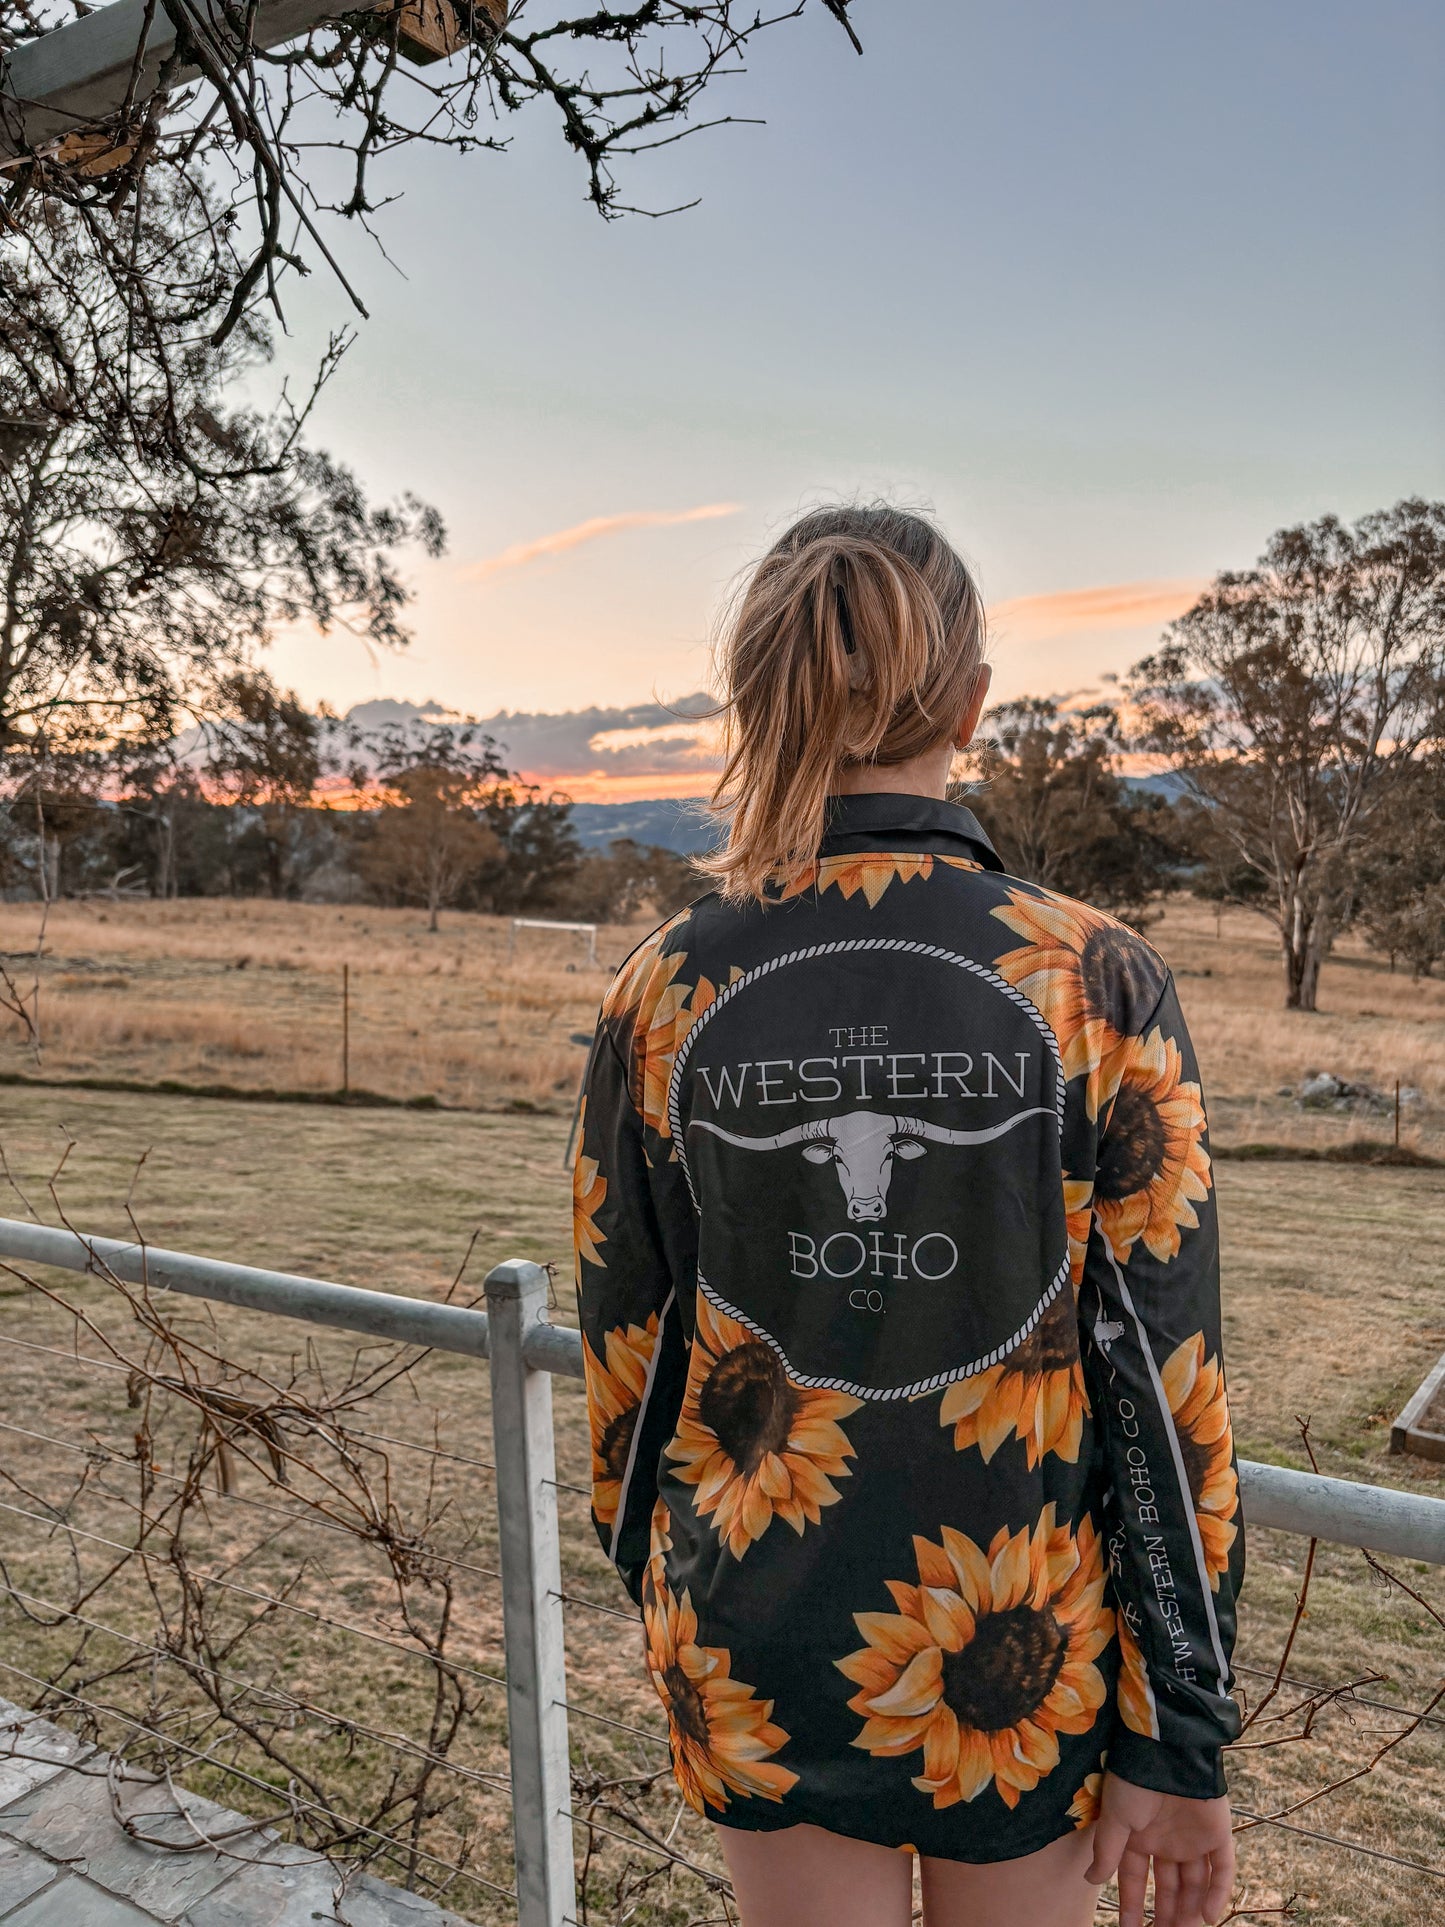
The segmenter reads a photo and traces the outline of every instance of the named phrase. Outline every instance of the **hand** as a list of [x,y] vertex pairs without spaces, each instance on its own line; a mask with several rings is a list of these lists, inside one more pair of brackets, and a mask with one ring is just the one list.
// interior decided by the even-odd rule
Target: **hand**
[[1221,1922],[1228,1909],[1234,1880],[1235,1860],[1228,1798],[1198,1799],[1154,1792],[1106,1772],[1103,1782],[1099,1817],[1094,1828],[1093,1859],[1085,1878],[1099,1886],[1117,1873],[1120,1906],[1118,1927],[1143,1927],[1146,1884],[1152,1859],[1154,1876],[1154,1927],[1192,1927]]

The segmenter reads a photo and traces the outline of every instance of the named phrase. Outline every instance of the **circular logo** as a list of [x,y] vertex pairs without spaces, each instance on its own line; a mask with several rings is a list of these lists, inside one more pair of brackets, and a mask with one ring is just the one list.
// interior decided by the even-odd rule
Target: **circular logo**
[[918,942],[880,938],[824,944],[777,958],[723,989],[678,1051],[669,1094],[670,1125],[699,1216],[699,1288],[777,1351],[795,1380],[876,1400],[913,1396],[996,1363],[1025,1340],[1069,1275],[1059,1150],[1064,1078],[1054,1035],[1032,1004],[988,967],[958,953]]

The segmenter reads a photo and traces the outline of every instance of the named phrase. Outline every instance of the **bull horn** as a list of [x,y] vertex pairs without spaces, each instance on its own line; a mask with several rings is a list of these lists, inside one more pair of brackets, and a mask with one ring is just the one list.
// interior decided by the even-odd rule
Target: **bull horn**
[[811,1120],[772,1136],[760,1137],[734,1133],[706,1120],[693,1119],[688,1128],[705,1130],[736,1146],[756,1150],[780,1148],[825,1135],[819,1128],[823,1120]]
[[958,1146],[983,1144],[999,1138],[1028,1118],[1044,1116],[1053,1117],[1055,1112],[1049,1107],[1036,1107],[1015,1114],[1000,1124],[977,1131],[952,1130],[923,1119],[898,1119],[899,1135],[916,1135],[936,1143]]

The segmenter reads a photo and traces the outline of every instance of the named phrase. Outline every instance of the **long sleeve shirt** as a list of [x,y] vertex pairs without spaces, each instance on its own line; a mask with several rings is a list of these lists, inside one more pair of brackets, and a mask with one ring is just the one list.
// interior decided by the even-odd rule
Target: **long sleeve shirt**
[[668,1717],[677,1782],[697,1810],[732,1827],[775,1828],[800,1822],[964,1861],[1017,1857],[1093,1819],[1102,1765],[1143,1786],[1199,1798],[1223,1792],[1221,1749],[1238,1732],[1229,1663],[1244,1546],[1221,1351],[1215,1199],[1198,1071],[1168,968],[1143,938],[1105,914],[1008,875],[967,809],[890,793],[836,799],[818,859],[752,905],[705,896],[646,939],[613,980],[590,1059],[575,1179],[577,1281],[586,1355],[596,1530],[643,1616],[648,1666]]

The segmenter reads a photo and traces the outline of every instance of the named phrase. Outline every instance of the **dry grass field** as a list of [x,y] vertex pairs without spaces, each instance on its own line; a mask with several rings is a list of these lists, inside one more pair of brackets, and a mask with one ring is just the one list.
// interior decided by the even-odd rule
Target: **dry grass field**
[[[571,1320],[563,1117],[360,1110],[13,1087],[0,1094],[0,1141],[23,1190],[48,1217],[44,1178],[73,1139],[61,1187],[67,1214],[86,1229],[120,1233],[133,1178],[136,1215],[152,1241],[409,1293],[443,1293],[476,1232],[479,1237],[461,1292],[469,1296],[487,1265],[508,1254],[557,1263],[559,1319]],[[1302,1464],[1296,1414],[1309,1414],[1322,1469],[1445,1494],[1445,1468],[1387,1456],[1388,1421],[1445,1342],[1437,1253],[1445,1239],[1445,1172],[1235,1161],[1218,1168],[1226,1248],[1226,1324],[1241,1453]],[[7,1345],[0,1349],[0,1404],[6,1429],[0,1462],[31,1491],[55,1498],[73,1477],[72,1458],[43,1439],[86,1439],[125,1451],[135,1423],[119,1378],[30,1348],[71,1344],[73,1323],[32,1290],[0,1275]],[[1322,1551],[1290,1671],[1295,1680],[1361,1685],[1382,1707],[1423,1705],[1445,1676],[1445,1637],[1419,1606],[1371,1578],[1358,1556]],[[1241,1837],[1244,1917],[1271,1919],[1292,1895],[1301,1927],[1429,1927],[1441,1918],[1444,1883],[1303,1835],[1258,1827]],[[456,1458],[436,1462],[445,1544],[471,1566],[492,1564],[492,1506],[486,1471],[458,1461],[490,1456],[485,1371],[465,1361],[428,1358],[362,1424],[420,1443],[440,1437]],[[1416,1861],[1445,1864],[1445,1722],[1421,1727],[1370,1776],[1293,1814],[1292,1824]],[[331,1709],[396,1730],[419,1730],[425,1694],[400,1657],[295,1619],[263,1632],[266,1674]],[[1361,1763],[1401,1724],[1386,1710],[1357,1703],[1330,1706],[1305,1743],[1282,1741],[1290,1727],[1257,1729],[1230,1769],[1240,1805],[1273,1813]],[[275,1584],[297,1556],[311,1558],[298,1601],[371,1630],[385,1625],[385,1594],[366,1552],[335,1536],[301,1545],[251,1528],[250,1584]],[[572,1701],[655,1732],[661,1721],[642,1674],[638,1633],[615,1616],[568,1607]],[[1263,1693],[1293,1612],[1305,1547],[1263,1530],[1252,1534],[1239,1656],[1247,1701]],[[1224,1041],[1234,1020],[1224,971],[1184,983],[1226,1102],[1249,1071],[1251,1048],[1272,1051],[1270,1079],[1311,1046],[1261,1018],[1254,1045]],[[462,1781],[434,1839],[470,1838],[482,1877],[505,1878],[505,1805],[482,1784]],[[624,1604],[587,1525],[583,1499],[561,1493],[568,1590],[599,1603]],[[496,1586],[481,1575],[460,1575],[457,1654],[483,1672],[500,1663]],[[11,1579],[44,1596],[59,1583],[60,1541],[6,1512],[0,1538]],[[228,1355],[277,1370],[306,1345],[306,1334],[222,1310],[214,1332]],[[655,1768],[657,1752],[622,1732],[576,1719],[575,1760],[601,1780]],[[631,1918],[669,1927],[720,1915],[685,1875],[649,1891]],[[581,1484],[588,1464],[580,1387],[556,1384],[560,1480]],[[1380,972],[1368,994],[1384,1016],[1303,1020],[1344,1050],[1352,1024],[1374,1021],[1408,1041],[1412,1015]],[[665,1781],[643,1808],[674,1849],[716,1865],[707,1832],[676,1812]],[[0,1612],[0,1659],[43,1675],[57,1635]],[[485,1688],[458,1758],[483,1773],[499,1764],[502,1726],[499,1703]],[[382,1768],[365,1743],[340,1749],[319,1732],[311,1743],[342,1791]],[[589,1919],[599,1927],[621,1918],[613,1897],[624,1854],[608,1842],[594,1870]],[[102,1466],[71,1518],[103,1536],[117,1521]],[[1174,955],[1189,969],[1207,968],[1212,925],[1176,926]],[[215,1504],[204,1556],[236,1556],[238,1508]],[[401,1447],[391,1454],[404,1500],[416,1503],[427,1460]],[[477,1920],[502,1920],[484,1887],[458,1883],[451,1903]],[[63,1285],[108,1330],[121,1325],[100,1284]],[[1441,1574],[1404,1569],[1408,1582],[1445,1607]],[[98,1616],[144,1623],[144,1601],[121,1597]],[[316,1348],[332,1371],[347,1357],[346,1341],[328,1336]],[[205,1334],[208,1314],[192,1304],[176,1308],[189,1330]],[[1316,1055],[1349,1076],[1381,1065]],[[1325,986],[1337,1004],[1353,980],[1343,968]],[[459,920],[457,947],[485,936]],[[216,1782],[232,1805],[255,1797]]]
[[[433,937],[417,912],[207,899],[173,903],[65,901],[50,912],[40,970],[40,1064],[19,1023],[0,1012],[0,1073],[320,1094],[341,1085],[341,965],[351,971],[350,1085],[393,1098],[484,1110],[567,1111],[582,1062],[571,1034],[590,1030],[609,968],[631,948],[643,929],[602,931],[599,970],[586,966],[584,938],[560,932],[522,931],[513,950],[506,921],[451,912]],[[1304,1112],[1280,1090],[1319,1068],[1392,1094],[1395,1079],[1421,1093],[1403,1112],[1403,1140],[1432,1152],[1445,1151],[1445,981],[1412,982],[1347,938],[1325,968],[1319,1014],[1287,1013],[1280,1008],[1280,972],[1272,931],[1262,918],[1232,910],[1217,927],[1212,910],[1188,898],[1174,898],[1149,932],[1176,970],[1204,1071],[1217,1143],[1225,1147],[1252,1142],[1326,1145],[1391,1135],[1390,1117]],[[39,926],[38,905],[0,903],[0,949],[23,981]]]

